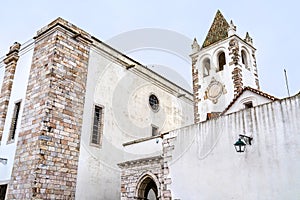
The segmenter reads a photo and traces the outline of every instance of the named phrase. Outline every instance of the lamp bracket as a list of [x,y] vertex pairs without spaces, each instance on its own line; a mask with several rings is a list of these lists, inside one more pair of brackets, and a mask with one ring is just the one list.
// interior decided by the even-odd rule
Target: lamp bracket
[[254,139],[252,137],[240,134],[239,137],[244,140],[247,144],[251,145],[251,141]]

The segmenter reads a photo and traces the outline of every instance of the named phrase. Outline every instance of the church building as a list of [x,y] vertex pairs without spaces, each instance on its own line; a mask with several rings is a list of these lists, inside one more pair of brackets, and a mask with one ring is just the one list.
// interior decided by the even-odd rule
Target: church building
[[247,32],[243,38],[239,36],[233,21],[228,22],[218,10],[207,35],[199,45],[196,37],[191,45],[191,70],[193,91],[191,92],[178,85],[62,18],[58,18],[37,32],[31,41],[24,44],[14,43],[0,63],[4,70],[0,98],[0,199],[87,199],[120,200],[147,199],[155,200],[240,199],[300,199],[300,158],[300,123],[298,122],[300,105],[300,95],[279,99],[262,91],[259,84],[259,79],[253,40]]

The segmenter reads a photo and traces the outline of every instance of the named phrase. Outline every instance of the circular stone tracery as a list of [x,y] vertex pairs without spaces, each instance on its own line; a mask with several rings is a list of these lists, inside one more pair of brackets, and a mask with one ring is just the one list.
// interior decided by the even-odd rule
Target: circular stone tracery
[[155,112],[159,110],[159,101],[156,95],[152,94],[149,96],[149,104],[153,111],[155,111]]

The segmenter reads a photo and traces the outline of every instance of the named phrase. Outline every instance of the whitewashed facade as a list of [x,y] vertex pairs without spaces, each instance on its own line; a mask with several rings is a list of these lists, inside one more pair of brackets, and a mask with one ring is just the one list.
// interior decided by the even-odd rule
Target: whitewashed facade
[[[7,199],[20,199],[36,197],[54,199],[63,199],[67,196],[78,199],[120,199],[121,171],[117,165],[129,158],[138,158],[149,154],[145,151],[137,152],[124,149],[123,144],[136,139],[148,137],[189,125],[193,124],[193,95],[189,92],[173,83],[139,63],[62,19],[59,18],[39,31],[35,38],[15,51],[11,48],[9,54],[2,59],[11,59],[15,68],[14,76],[10,76],[10,72],[4,72],[11,64],[5,61],[1,63],[3,80],[2,89],[12,83],[11,92],[1,99],[9,99],[1,135],[0,156],[1,160],[0,171],[1,199],[6,194]],[[98,132],[97,145],[93,141],[93,130],[96,106],[101,108],[101,121]],[[88,54],[86,78],[83,70],[76,72],[77,58],[87,52]],[[26,182],[22,182],[21,172],[13,172],[13,170],[28,171],[32,169],[39,170],[46,180],[38,181],[33,171],[28,172],[30,177]],[[12,125],[15,102],[21,102],[15,131],[14,139],[9,139]],[[48,178],[57,171],[68,177],[70,172],[76,174],[76,182],[65,181],[65,177],[59,176],[60,181]],[[11,183],[13,179],[17,182],[21,181],[25,192],[16,193]],[[71,89],[85,85],[83,94],[76,99],[76,91],[73,95]],[[43,44],[43,40],[48,42],[53,40],[51,34],[54,34],[54,41],[58,41],[54,50],[50,50],[50,44]],[[63,151],[70,155],[64,159],[71,161],[56,164],[56,157],[63,158]],[[72,104],[84,100],[82,116],[78,115],[81,111]],[[19,163],[32,161],[31,165],[23,163],[23,167],[16,167],[15,154]],[[79,55],[72,55],[67,51],[65,55],[60,52],[60,45],[62,51],[71,50]],[[150,98],[153,94],[157,99],[154,105],[150,105]],[[68,75],[74,73],[69,80],[62,78],[64,73]],[[77,160],[76,168],[71,167],[72,159]],[[26,150],[22,149],[23,144],[31,144]],[[65,41],[59,36],[60,32],[63,37],[71,37]],[[80,72],[83,76],[80,81],[76,81]],[[74,123],[74,116],[80,116],[78,121]],[[76,43],[87,43],[88,48]],[[41,90],[43,83],[50,86]],[[36,103],[31,99],[36,97],[40,98]],[[60,188],[62,192],[58,192],[51,188]],[[61,94],[52,100],[53,94]],[[161,142],[155,142],[155,146],[161,146]],[[58,117],[62,117],[61,121],[54,122]],[[27,135],[32,127],[36,130]],[[69,190],[63,190],[68,187],[77,188]],[[50,55],[43,55],[48,49]],[[74,152],[80,152],[78,158]],[[71,66],[68,73],[67,65]],[[55,58],[56,54],[62,57]],[[41,119],[35,118],[42,115]],[[44,184],[49,180],[49,185]],[[37,78],[46,76],[40,80]],[[26,126],[32,123],[31,127]],[[17,148],[21,149],[16,153]],[[64,146],[61,150],[60,145]]]
[[[162,134],[162,149],[157,148],[157,153],[151,156],[128,161],[118,164],[122,171],[121,200],[134,199],[175,199],[179,200],[204,199],[295,199],[299,199],[300,174],[297,170],[300,166],[298,156],[300,148],[300,123],[298,122],[300,105],[300,94],[280,100],[260,90],[253,41],[247,32],[245,40],[236,35],[236,28],[232,22],[228,24],[218,10],[212,26],[202,46],[199,45],[196,39],[192,45],[192,63],[194,98],[194,116],[195,124]],[[141,150],[152,146],[156,138],[141,140],[136,140],[126,144],[127,149]],[[234,145],[240,140],[247,149],[243,152],[238,152]],[[152,196],[153,192],[156,197]]]
[[[83,129],[81,137],[79,165],[78,172],[78,181],[76,187],[76,199],[116,199],[120,198],[120,191],[121,183],[120,174],[121,172],[117,164],[124,161],[129,158],[133,159],[151,155],[145,148],[139,151],[131,151],[123,147],[123,143],[142,138],[147,138],[152,137],[152,126],[156,126],[161,134],[193,123],[193,108],[192,95],[188,92],[181,88],[164,79],[158,75],[135,61],[130,59],[106,46],[95,42],[95,46],[93,46],[90,53],[88,78],[83,119]],[[103,134],[100,147],[91,145],[91,132],[93,124],[93,105],[99,105],[104,107],[104,115]],[[149,95],[154,94],[159,98],[159,107],[158,111],[153,111],[149,104]],[[153,146],[149,149],[155,154],[154,149],[156,145],[161,147],[161,143],[152,142]],[[124,68],[124,63],[136,66],[130,69]],[[181,94],[185,94],[185,96],[177,97]]]
[[[300,150],[299,118],[300,100],[299,94],[292,97],[280,100],[260,90],[253,42],[249,34],[243,39],[236,34],[236,27],[232,21],[228,23],[219,10],[202,46],[194,39],[191,57],[192,62],[193,94],[189,92],[65,20],[58,18],[37,32],[33,40],[24,45],[14,44],[1,62],[2,82],[0,100],[0,197],[6,199],[154,199],[170,200],[178,199],[299,199],[300,162],[298,158]],[[246,151],[242,153],[235,151],[234,145],[241,135],[252,138],[251,146],[245,139]]]

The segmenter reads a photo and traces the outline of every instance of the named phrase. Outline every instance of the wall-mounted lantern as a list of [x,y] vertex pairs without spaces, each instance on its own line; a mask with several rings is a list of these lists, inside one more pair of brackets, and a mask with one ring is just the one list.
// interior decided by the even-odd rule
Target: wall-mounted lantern
[[251,145],[251,140],[252,142],[253,138],[245,135],[241,135],[240,133],[239,137],[241,138],[237,139],[239,140],[235,142],[234,146],[236,150],[236,151],[240,153],[245,151],[247,143],[249,145]]

